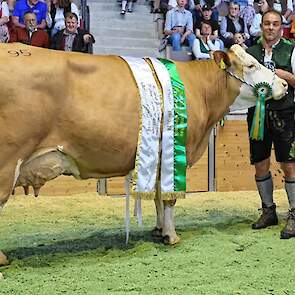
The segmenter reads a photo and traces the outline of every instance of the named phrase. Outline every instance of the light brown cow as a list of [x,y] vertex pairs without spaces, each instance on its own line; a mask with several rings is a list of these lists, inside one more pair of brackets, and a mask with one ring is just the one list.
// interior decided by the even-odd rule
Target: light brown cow
[[[2,65],[0,73],[1,88],[0,101],[0,205],[3,206],[8,199],[15,185],[34,186],[36,196],[41,186],[47,181],[61,174],[72,175],[79,179],[123,176],[133,169],[139,126],[140,97],[134,79],[127,65],[119,56],[94,56],[43,49],[15,43],[0,45],[0,60]],[[225,114],[238,94],[255,100],[250,86],[229,75],[227,71],[220,69],[217,65],[224,67],[251,84],[266,81],[273,84],[273,96],[277,99],[283,96],[286,91],[287,84],[261,65],[253,58],[248,55],[239,47],[235,47],[227,53],[215,52],[215,61],[189,62],[185,63],[177,62],[176,66],[183,81],[187,98],[188,114],[187,160],[189,166],[193,165],[201,156],[206,147],[210,130],[215,123]],[[157,199],[157,229],[162,231],[167,243],[174,244],[179,240],[174,228],[173,209],[175,202],[169,201],[162,202]],[[8,263],[3,254],[1,263]]]

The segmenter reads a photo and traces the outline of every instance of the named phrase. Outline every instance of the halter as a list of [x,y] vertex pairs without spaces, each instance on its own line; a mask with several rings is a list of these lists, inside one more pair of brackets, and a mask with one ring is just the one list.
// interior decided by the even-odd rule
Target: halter
[[256,102],[255,111],[252,122],[250,134],[250,138],[256,140],[263,140],[264,134],[265,109],[265,100],[272,97],[272,88],[274,83],[275,77],[275,69],[272,69],[273,75],[272,83],[270,84],[267,82],[261,82],[254,84],[248,82],[243,79],[232,72],[226,69],[226,72],[233,77],[243,83],[251,87],[252,87],[254,95],[256,98]]

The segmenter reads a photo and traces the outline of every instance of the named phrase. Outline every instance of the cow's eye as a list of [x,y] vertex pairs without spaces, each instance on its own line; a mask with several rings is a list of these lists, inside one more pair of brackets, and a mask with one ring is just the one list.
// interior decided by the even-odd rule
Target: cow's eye
[[250,66],[249,64],[249,69],[252,70],[253,70],[257,67],[256,66],[255,64],[251,64]]

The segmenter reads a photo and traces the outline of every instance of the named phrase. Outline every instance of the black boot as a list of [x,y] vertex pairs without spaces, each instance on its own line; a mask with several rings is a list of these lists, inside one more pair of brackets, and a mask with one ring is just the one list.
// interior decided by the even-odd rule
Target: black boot
[[285,226],[281,232],[281,234],[280,238],[283,239],[288,239],[294,237],[295,237],[295,209],[293,208],[294,209],[290,209],[288,214],[287,221]]
[[278,220],[276,212],[276,205],[273,205],[269,207],[266,207],[263,203],[262,205],[262,213],[260,217],[256,222],[252,224],[252,229],[260,229],[265,228],[272,225],[276,225],[278,224]]

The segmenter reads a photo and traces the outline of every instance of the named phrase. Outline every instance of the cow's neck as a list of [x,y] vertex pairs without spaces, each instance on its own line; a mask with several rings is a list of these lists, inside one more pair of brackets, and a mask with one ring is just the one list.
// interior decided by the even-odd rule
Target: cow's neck
[[177,67],[184,84],[186,93],[188,109],[188,127],[187,150],[187,156],[189,165],[192,165],[202,154],[207,145],[211,128],[227,113],[230,106],[238,95],[241,82],[228,75],[227,73],[219,68],[214,61],[194,61],[196,62],[182,63],[177,63]]

